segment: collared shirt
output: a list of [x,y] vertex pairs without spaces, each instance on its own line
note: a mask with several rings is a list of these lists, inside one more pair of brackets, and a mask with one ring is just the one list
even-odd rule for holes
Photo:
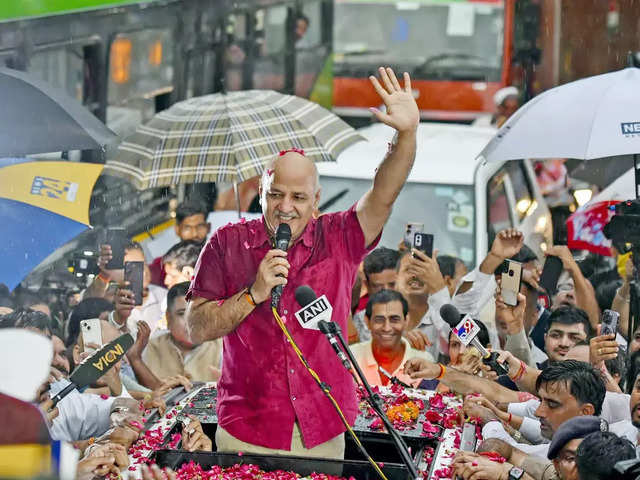
[[426,347],[426,351],[431,355],[433,359],[438,359],[440,354],[447,355],[448,351],[449,337],[451,329],[449,325],[444,321],[440,315],[440,309],[444,304],[451,303],[451,297],[446,286],[439,291],[428,296],[428,310],[416,328],[423,332],[429,339],[433,345]]
[[[374,356],[372,348],[372,341],[358,343],[350,346],[352,353],[370,385],[383,385],[378,368],[378,364]],[[433,361],[433,357],[427,352],[413,349],[407,340],[402,338],[402,342],[405,348],[403,357],[399,365],[395,371],[390,373],[401,381],[416,388],[420,383],[422,379],[412,379],[404,373],[403,368],[405,362],[411,358],[417,357],[431,361]]]
[[[218,387],[217,411],[220,425],[233,436],[245,442],[270,448],[289,450],[294,422],[298,421],[306,448],[315,447],[343,433],[345,429],[336,411],[299,360],[271,314],[270,301],[266,301],[251,312],[223,341],[223,371]],[[317,330],[303,329],[293,314],[300,308],[293,295],[299,286],[310,285],[318,295],[325,294],[333,308],[333,319],[346,333],[353,285],[359,264],[367,253],[377,245],[378,238],[367,248],[354,206],[347,211],[322,215],[310,221],[300,238],[288,249],[289,275],[278,309],[288,329],[309,363],[323,381],[331,385],[331,392],[351,425],[356,420],[357,404],[353,379],[342,366],[325,336]],[[192,295],[215,301],[225,301],[254,282],[259,263],[272,248],[263,219],[229,225],[217,230],[201,253],[187,299]]]
[[174,342],[169,332],[163,332],[152,337],[151,338],[143,354],[143,358],[147,366],[157,377],[162,378],[188,374],[193,381],[202,381],[206,382],[217,380],[209,367],[219,368],[222,349],[222,338],[205,342],[184,355]]
[[[88,438],[102,435],[110,427],[110,413],[115,397],[102,398],[96,394],[81,393],[74,389],[57,404],[59,415],[52,421],[50,432],[52,439],[71,442],[88,439]],[[53,396],[63,390],[70,382],[66,378],[51,384],[50,395]]]
[[536,445],[525,444],[516,442],[505,430],[501,422],[497,421],[491,421],[486,423],[482,430],[482,435],[483,439],[497,438],[517,448],[526,454],[546,459],[550,445],[549,440],[546,440],[547,443],[543,443]]

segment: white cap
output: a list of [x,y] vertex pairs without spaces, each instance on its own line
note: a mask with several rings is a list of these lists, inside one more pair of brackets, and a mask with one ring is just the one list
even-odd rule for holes
[[497,91],[494,95],[493,99],[496,106],[500,106],[508,97],[513,96],[518,96],[519,93],[517,88],[513,86],[508,86],[510,87],[505,87]]
[[24,329],[6,328],[8,329],[0,329],[0,392],[15,398],[29,402],[34,401],[38,388],[48,379],[53,352],[52,342],[43,335]]

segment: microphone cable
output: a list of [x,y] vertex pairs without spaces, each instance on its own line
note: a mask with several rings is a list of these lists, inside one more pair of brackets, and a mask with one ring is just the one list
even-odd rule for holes
[[373,467],[382,480],[388,480],[378,464],[368,453],[348,422],[336,400],[330,392],[330,386],[322,381],[316,372],[311,368],[303,354],[283,322],[276,309],[272,306],[272,313],[277,323],[292,346],[294,351],[302,364],[316,382],[326,396],[330,401],[350,435],[363,455]]

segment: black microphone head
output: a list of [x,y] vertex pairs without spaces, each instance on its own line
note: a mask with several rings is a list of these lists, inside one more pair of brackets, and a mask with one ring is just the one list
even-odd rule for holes
[[126,333],[105,345],[82,363],[71,373],[69,380],[79,388],[93,384],[118,362],[122,359],[128,350],[134,343],[133,337],[128,333]]
[[450,304],[446,304],[441,307],[440,311],[440,315],[445,322],[452,328],[456,327],[459,322],[460,322],[461,316],[458,310],[454,305]]
[[283,250],[287,250],[291,237],[291,230],[289,225],[285,223],[280,223],[277,228],[275,236],[275,240],[276,248]]
[[296,300],[302,308],[303,308],[315,300],[316,300],[317,296],[313,289],[307,285],[303,285],[298,287],[295,292],[295,296]]

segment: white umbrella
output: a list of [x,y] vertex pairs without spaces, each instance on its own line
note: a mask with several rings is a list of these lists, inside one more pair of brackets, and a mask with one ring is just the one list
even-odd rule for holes
[[521,107],[500,129],[479,155],[489,162],[503,161],[524,158],[571,158],[587,160],[618,155],[640,154],[640,68],[627,68],[622,70],[579,80],[551,89],[536,97]]

